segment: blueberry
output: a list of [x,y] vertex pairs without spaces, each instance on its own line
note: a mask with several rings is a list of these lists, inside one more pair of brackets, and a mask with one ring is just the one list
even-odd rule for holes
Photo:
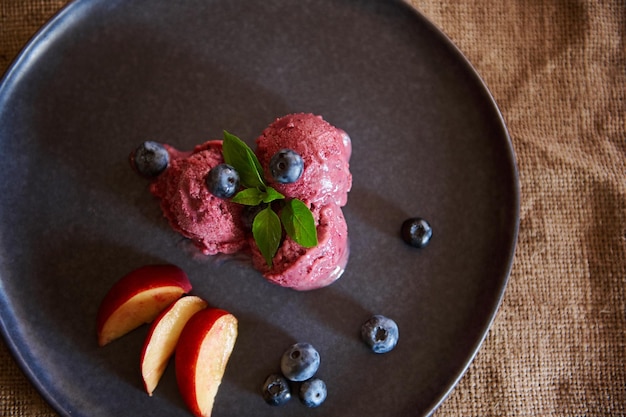
[[264,399],[268,404],[277,406],[279,405],[283,405],[291,399],[291,395],[289,383],[286,378],[279,374],[271,374],[266,379],[262,387],[262,395]]
[[411,246],[418,248],[423,248],[428,244],[432,236],[432,229],[427,221],[418,217],[410,218],[404,221],[401,227],[401,234],[404,241]]
[[316,378],[312,378],[301,384],[299,392],[299,397],[302,403],[306,406],[311,408],[316,407],[322,404],[325,400],[327,396],[327,390],[326,385],[322,379]]
[[281,371],[285,377],[292,381],[304,381],[312,377],[318,369],[320,364],[320,356],[316,349],[309,343],[296,343],[283,353],[281,360]]
[[169,154],[163,145],[152,141],[145,141],[132,152],[130,156],[130,161],[133,168],[141,175],[148,178],[153,178],[157,176],[166,169],[169,163]]
[[265,204],[254,206],[249,206],[247,205],[243,207],[241,218],[243,226],[246,230],[252,230],[252,226],[254,221],[254,219],[259,212],[266,208]]
[[216,166],[210,170],[205,180],[208,190],[217,197],[222,198],[230,198],[238,191],[240,178],[238,172],[230,165],[224,163]]
[[302,157],[296,152],[290,149],[282,149],[275,154],[274,154],[270,160],[270,165],[269,165],[272,177],[278,182],[283,184],[292,183],[298,180],[302,175],[304,168],[304,163]]
[[361,339],[376,353],[386,353],[392,350],[397,345],[399,334],[398,326],[393,320],[381,315],[375,315],[364,323],[361,328]]

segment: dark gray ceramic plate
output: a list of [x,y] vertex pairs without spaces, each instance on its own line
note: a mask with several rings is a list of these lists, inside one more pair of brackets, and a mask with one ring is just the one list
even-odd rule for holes
[[[422,16],[402,2],[363,0],[260,1],[78,0],[64,9],[35,36],[7,73],[0,88],[0,194],[0,226],[1,326],[6,342],[32,382],[59,413],[66,416],[186,416],[170,366],[152,399],[142,391],[138,363],[146,326],[103,348],[96,347],[95,316],[100,300],[116,279],[143,264],[167,262],[179,265],[188,272],[196,293],[215,305],[232,311],[240,320],[240,335],[216,401],[214,416],[292,416],[312,414],[296,400],[281,408],[266,406],[258,392],[265,375],[276,370],[282,350],[298,340],[313,343],[323,356],[319,374],[329,385],[329,398],[317,412],[329,417],[426,415],[433,411],[456,384],[484,339],[503,294],[513,256],[518,224],[518,184],[513,152],[501,115],[480,78],[450,41]],[[220,135],[224,128],[251,142],[275,117],[301,111],[317,113],[352,135],[354,187],[344,211],[350,229],[351,257],[345,275],[331,287],[303,294],[268,284],[241,259],[198,257],[165,223],[144,182],[130,170],[126,158],[133,146],[146,139],[168,142],[184,149]],[[395,318],[401,331],[398,348],[386,355],[371,354],[357,337],[361,323],[376,312]],[[431,245],[422,250],[411,249],[398,238],[402,220],[415,215],[427,218],[435,229]]]

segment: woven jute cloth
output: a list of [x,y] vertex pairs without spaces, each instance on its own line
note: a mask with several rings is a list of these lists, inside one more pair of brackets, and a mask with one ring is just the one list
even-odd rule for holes
[[[483,346],[461,382],[434,415],[439,416],[626,416],[626,5],[624,1],[570,0],[413,0],[412,4],[446,33],[474,65],[494,95],[509,128],[518,163],[521,186],[521,211],[519,239],[509,284],[501,308]],[[57,0],[0,0],[0,73],[4,71],[32,34],[66,2]],[[4,344],[0,343],[0,416],[56,416],[23,375]]]

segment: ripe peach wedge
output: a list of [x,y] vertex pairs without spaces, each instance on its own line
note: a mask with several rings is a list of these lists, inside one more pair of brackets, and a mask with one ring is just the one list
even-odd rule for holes
[[179,389],[183,399],[191,412],[197,417],[209,417],[230,356],[234,347],[238,332],[238,321],[233,315],[221,309],[207,308],[195,314],[185,325],[179,339],[175,354],[175,372]]
[[191,290],[191,283],[183,270],[173,265],[148,265],[139,268],[124,276],[112,286],[102,301],[97,314],[97,325],[98,345],[103,346],[133,330],[143,324],[152,322],[163,310],[184,294]]
[[163,311],[154,321],[145,340],[141,356],[141,371],[145,389],[147,393],[151,396],[162,376],[167,366],[169,359],[174,353],[180,335],[186,323],[193,315],[207,307],[207,302],[196,296],[184,296],[176,301]]

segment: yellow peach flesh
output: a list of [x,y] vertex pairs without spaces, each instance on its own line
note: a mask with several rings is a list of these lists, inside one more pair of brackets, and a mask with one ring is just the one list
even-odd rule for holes
[[174,352],[180,335],[184,326],[191,317],[197,312],[207,307],[207,303],[199,297],[193,296],[187,296],[178,300],[158,321],[148,337],[142,359],[142,364],[141,369],[146,390],[151,396],[165,370],[170,357]]
[[174,301],[182,296],[184,290],[177,286],[169,286],[150,289],[140,292],[129,299],[111,314],[100,331],[98,339],[100,346],[103,346],[115,339],[127,333],[143,324],[153,321],[159,314],[162,311]]
[[210,416],[216,395],[237,337],[237,319],[233,316],[228,314],[219,318],[205,337],[202,343],[198,356],[195,369],[195,379],[196,399],[202,416],[206,417]]

